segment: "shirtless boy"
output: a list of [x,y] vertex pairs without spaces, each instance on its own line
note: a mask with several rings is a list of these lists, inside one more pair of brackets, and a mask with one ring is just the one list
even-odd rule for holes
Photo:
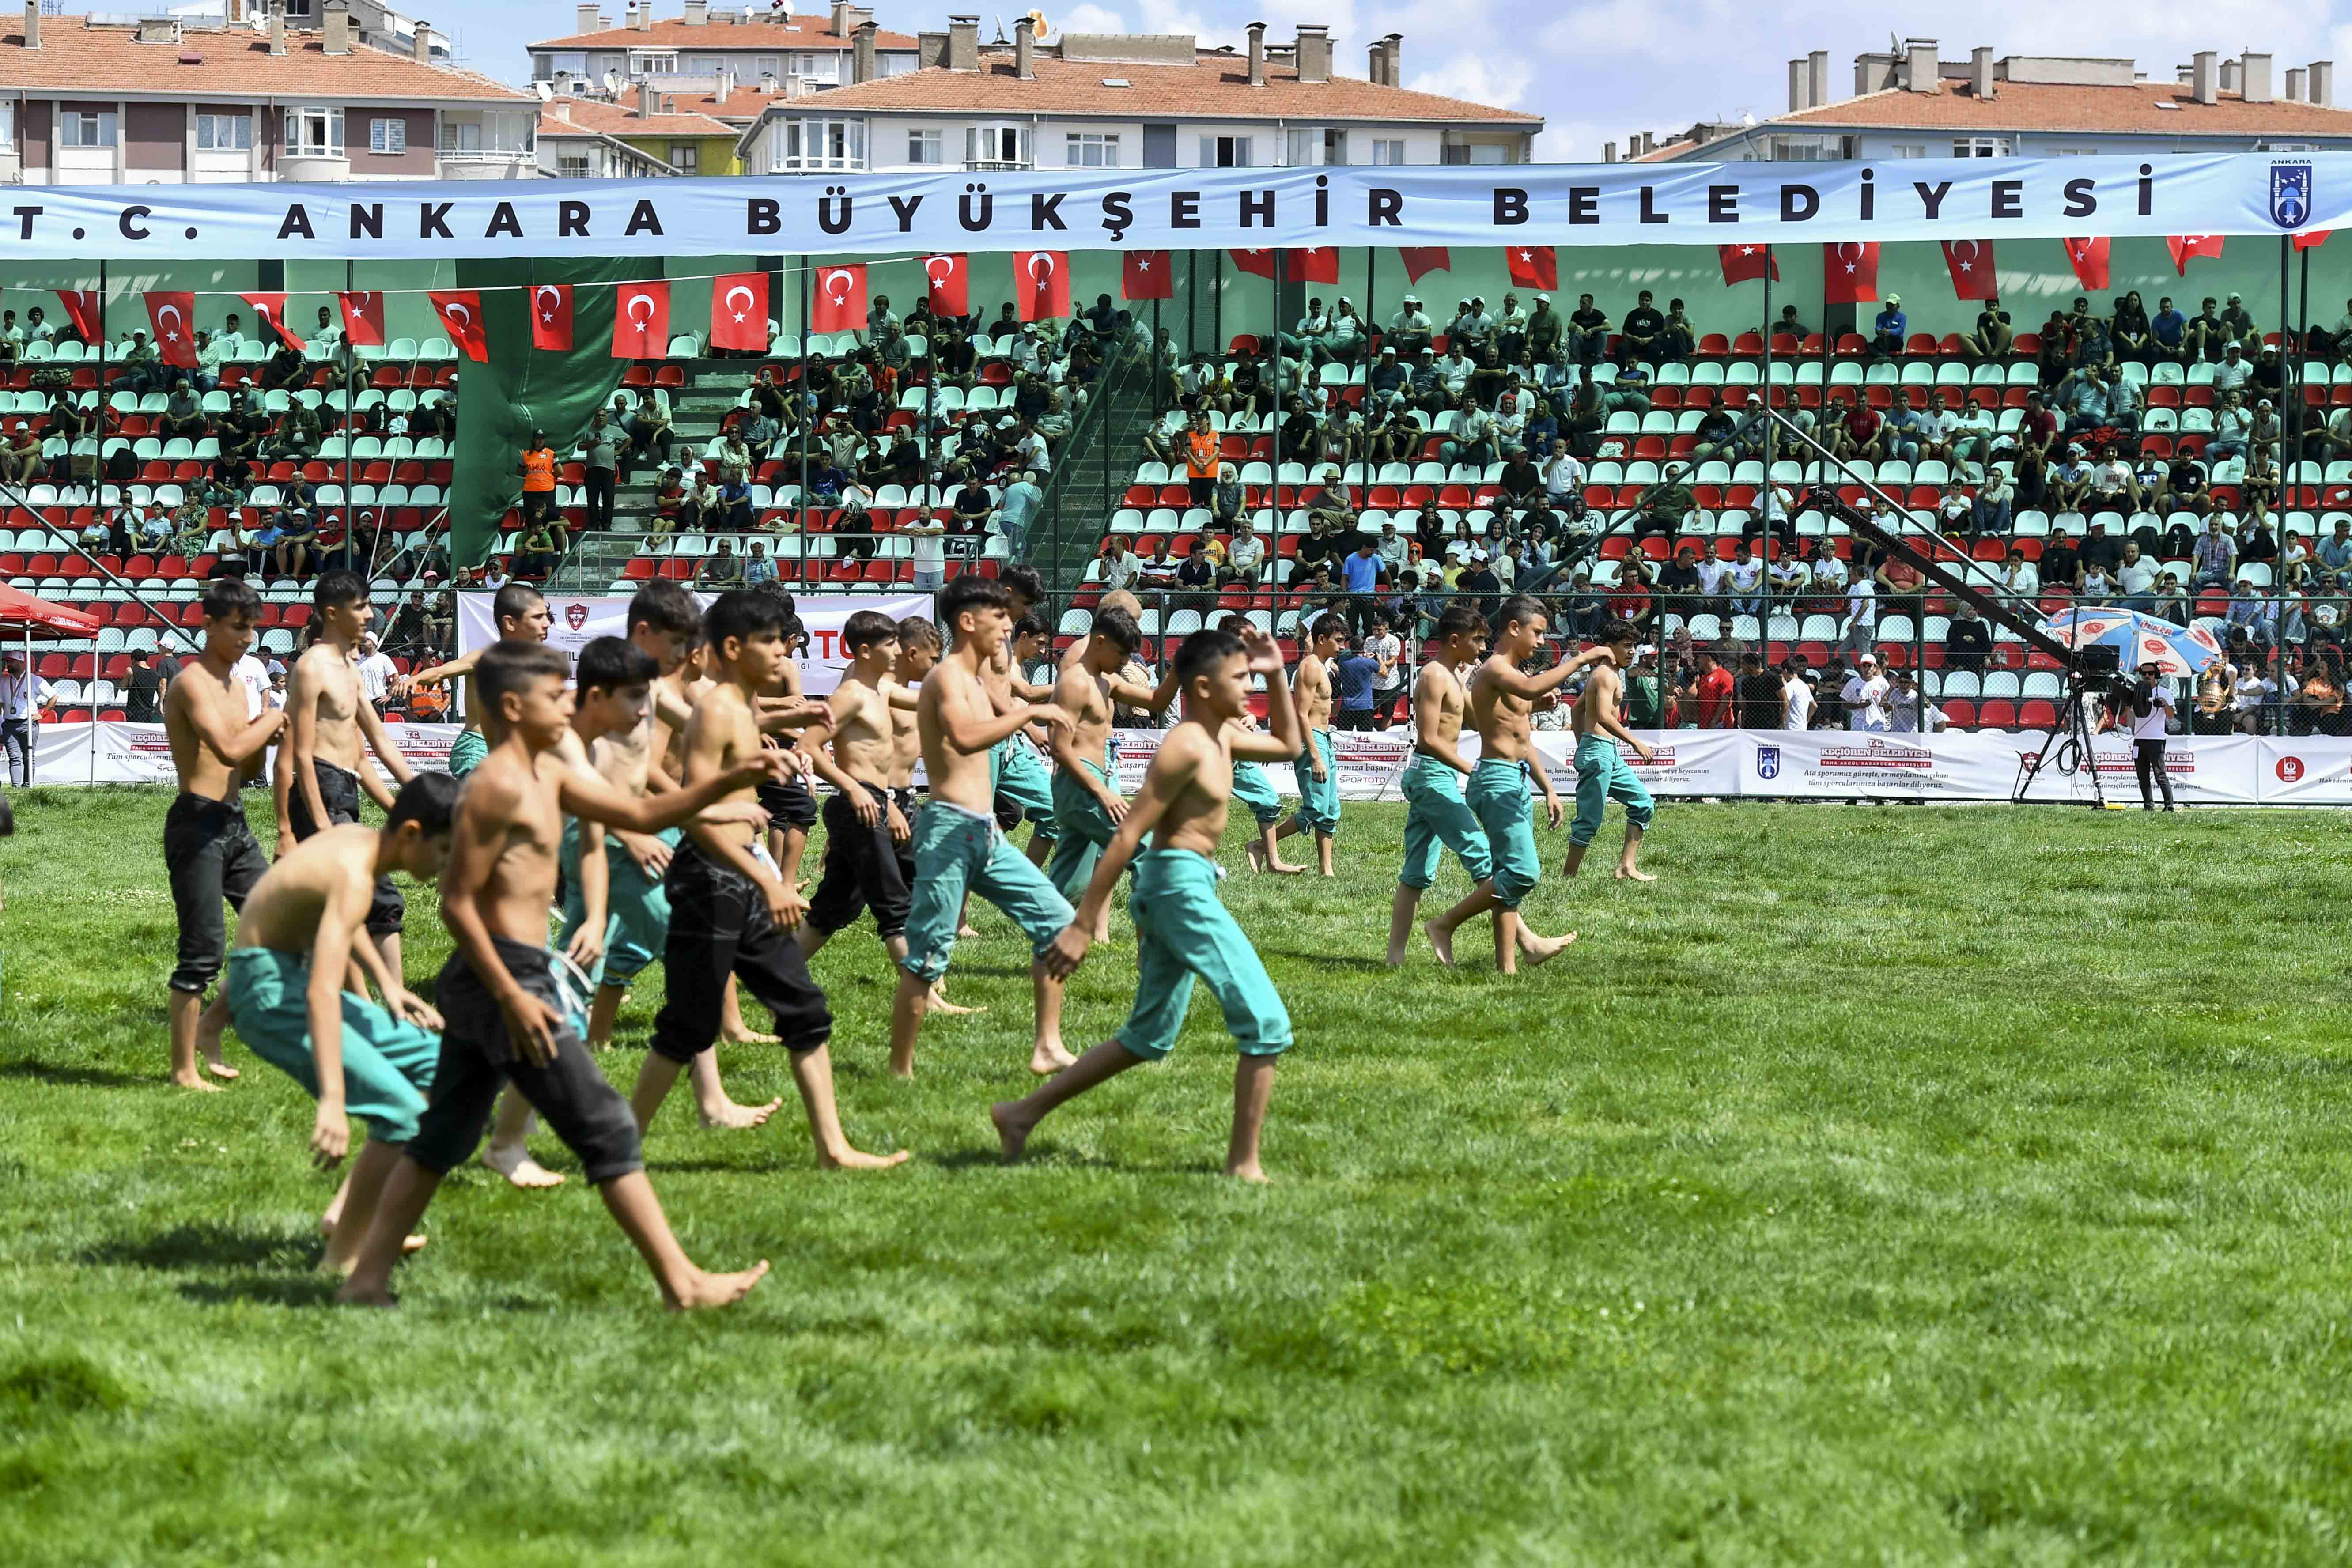
[[449,860],[442,879],[441,909],[457,945],[436,986],[446,1026],[430,1104],[384,1189],[341,1301],[386,1304],[392,1268],[445,1174],[470,1156],[488,1125],[501,1081],[511,1082],[582,1161],[586,1177],[652,1269],[667,1304],[676,1309],[727,1304],[745,1295],[766,1272],[766,1262],[740,1273],[713,1276],[694,1266],[677,1244],[643,1169],[640,1131],[628,1105],[596,1069],[545,941],[565,812],[637,832],[656,833],[751,785],[783,764],[756,758],[666,795],[631,801],[560,759],[573,702],[563,654],[544,645],[504,641],[483,650],[472,672],[495,742],[462,794]]
[[[1224,1172],[1242,1180],[1264,1181],[1258,1144],[1279,1055],[1293,1042],[1290,1018],[1253,945],[1218,900],[1216,855],[1226,824],[1234,759],[1276,761],[1297,755],[1302,738],[1297,714],[1281,680],[1281,650],[1270,636],[1254,628],[1238,637],[1221,628],[1195,633],[1186,639],[1171,662],[1186,702],[1184,719],[1165,735],[1069,925],[1053,941],[1045,961],[1056,976],[1066,976],[1081,963],[1118,879],[1132,863],[1136,873],[1129,906],[1139,932],[1139,975],[1134,1006],[1120,1031],[1023,1100],[997,1103],[991,1110],[1006,1160],[1018,1159],[1038,1123],[1054,1109],[1139,1063],[1165,1058],[1181,1033],[1196,975],[1211,987],[1239,1047],[1233,1122]],[[1234,723],[1247,716],[1252,674],[1268,676],[1270,735],[1255,735]]]
[[898,656],[899,625],[879,612],[859,610],[845,622],[840,641],[850,660],[829,700],[832,766],[845,781],[824,805],[828,844],[820,879],[796,935],[803,958],[813,958],[830,937],[868,910],[894,965],[903,959],[911,880],[899,849],[912,834],[892,786],[900,716],[913,731],[915,698],[891,679]]
[[[647,1128],[684,1068],[719,1043],[724,984],[730,974],[771,1011],[777,1035],[786,1048],[820,1161],[835,1168],[875,1169],[899,1163],[907,1153],[878,1157],[855,1150],[842,1132],[835,1110],[828,1044],[834,1019],[791,931],[807,908],[795,889],[782,880],[749,825],[689,821],[665,878],[671,915],[665,945],[666,998],[631,1100],[639,1131]],[[786,771],[797,759],[761,745],[760,699],[786,658],[785,610],[773,597],[749,589],[721,594],[704,616],[705,640],[722,676],[698,703],[687,730],[684,784],[688,795],[723,781],[735,781],[721,795],[757,808],[755,779]]]
[[[1026,664],[1050,647],[1050,630],[1041,620],[1031,623],[1034,607],[1044,597],[1043,581],[1034,569],[1016,563],[996,579],[1007,593],[1011,630],[994,657],[984,663],[980,675],[995,712],[1003,714],[1024,703],[1045,703],[1052,700],[1052,688],[1033,686],[1025,678]],[[992,808],[1007,833],[1025,819],[1034,826],[1026,854],[1032,864],[1043,867],[1051,850],[1055,829],[1051,777],[1023,731],[1015,731],[998,742],[991,751]],[[944,628],[952,634],[956,629],[942,609]]]
[[[340,1164],[350,1149],[350,1114],[366,1120],[370,1138],[320,1224],[330,1239],[321,1268],[348,1274],[373,1219],[381,1192],[425,1108],[440,1048],[440,1015],[406,988],[403,978],[361,937],[383,878],[395,869],[425,883],[439,876],[449,850],[459,784],[445,773],[421,773],[407,782],[391,806],[382,833],[359,824],[335,825],[305,836],[301,846],[278,860],[247,897],[225,989],[234,1024],[249,1049],[300,1083],[318,1103],[309,1147],[321,1169]],[[373,983],[383,1005],[346,988],[346,974],[355,963]]]
[[1576,736],[1577,805],[1563,874],[1574,878],[1602,822],[1607,802],[1613,799],[1624,805],[1628,824],[1615,878],[1651,882],[1655,877],[1638,868],[1638,852],[1654,809],[1651,795],[1623,760],[1619,743],[1629,746],[1646,763],[1653,752],[1623,724],[1622,668],[1630,668],[1639,632],[1629,621],[1614,618],[1601,630],[1601,644],[1609,648],[1612,660],[1594,672],[1576,703],[1573,723]]
[[1480,736],[1481,754],[1465,792],[1465,802],[1484,828],[1493,865],[1494,934],[1498,972],[1515,974],[1521,928],[1519,906],[1540,879],[1540,861],[1535,846],[1528,772],[1542,787],[1550,827],[1558,828],[1565,813],[1532,741],[1530,714],[1536,702],[1554,692],[1577,671],[1611,657],[1607,646],[1599,645],[1534,677],[1519,667],[1542,646],[1549,617],[1538,601],[1520,595],[1503,600],[1493,651],[1466,683],[1472,718]]
[[[769,857],[776,862],[781,880],[797,890],[801,885],[800,870],[810,830],[818,822],[819,805],[805,778],[798,775],[762,785],[759,798],[770,814],[766,837]],[[784,597],[776,601],[786,610],[785,656],[774,683],[763,695],[772,700],[783,699],[796,705],[803,701],[803,689],[796,656],[808,636]],[[787,737],[779,743],[793,750],[794,742]]]
[[246,688],[235,671],[253,641],[261,600],[243,579],[222,577],[207,582],[200,598],[204,650],[168,684],[163,712],[180,791],[166,816],[163,846],[178,924],[177,963],[170,979],[169,1026],[173,1083],[192,1089],[216,1089],[196,1068],[200,1041],[211,1073],[234,1078],[220,1059],[220,1035],[228,1019],[226,993],[206,1009],[203,997],[221,968],[227,946],[222,901],[240,910],[268,866],[247,825],[239,793],[240,774],[257,763],[285,719],[284,710],[267,708],[249,719]]
[[[467,680],[461,731],[451,744],[447,770],[453,777],[462,779],[478,766],[488,747],[483,725],[484,703],[471,678],[484,649],[396,679],[393,689],[396,695],[414,686],[432,686],[460,679]],[[498,591],[493,601],[494,622],[499,642],[544,643],[551,626],[551,614],[540,590],[523,583],[510,583]]]
[[[338,569],[322,573],[314,587],[312,626],[317,639],[297,660],[287,688],[289,823],[298,844],[328,826],[357,823],[362,790],[388,811],[394,796],[367,760],[371,751],[404,786],[415,774],[365,697],[354,665],[361,639],[374,617],[366,581],[354,572]],[[400,973],[404,900],[387,876],[378,881],[367,921],[367,934],[381,951],[386,969]]]
[[1315,835],[1320,875],[1335,877],[1334,847],[1340,810],[1336,757],[1331,724],[1334,693],[1330,669],[1344,645],[1347,630],[1345,616],[1328,611],[1315,622],[1307,647],[1297,661],[1292,686],[1292,698],[1305,732],[1305,745],[1293,760],[1300,800],[1297,812],[1276,830],[1276,840],[1311,829]]
[[948,971],[967,889],[1014,919],[1032,940],[1036,1025],[1030,1069],[1041,1075],[1055,1072],[1073,1060],[1060,1043],[1061,984],[1043,962],[1046,950],[1070,918],[1070,906],[1035,866],[1011,848],[996,822],[990,752],[1002,741],[1033,723],[1060,734],[1071,730],[1070,717],[1058,707],[1019,702],[1000,710],[984,680],[984,671],[1001,658],[1011,626],[1013,596],[999,581],[967,574],[951,581],[938,598],[939,612],[954,637],[954,649],[924,678],[917,716],[929,795],[915,821],[916,877],[907,933],[907,952],[893,1006],[891,1071],[911,1077],[916,1043],[931,987]]
[[[1053,748],[1057,769],[1053,786],[1056,829],[1055,847],[1047,868],[1048,877],[1066,900],[1083,896],[1103,850],[1112,839],[1128,805],[1114,780],[1108,749],[1115,701],[1158,714],[1164,711],[1177,695],[1173,666],[1156,689],[1136,684],[1122,674],[1142,643],[1137,622],[1122,609],[1097,614],[1081,659],[1062,668],[1053,700],[1072,719],[1072,732],[1055,737]],[[1093,941],[1108,940],[1108,907],[1105,905]]]

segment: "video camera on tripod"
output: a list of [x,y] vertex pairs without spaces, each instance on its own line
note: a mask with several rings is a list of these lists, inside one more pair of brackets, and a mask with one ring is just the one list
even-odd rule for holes
[[2114,645],[2102,643],[2084,646],[2074,649],[2070,679],[2078,690],[2103,696],[2108,695],[2124,683],[2121,666],[2121,650]]

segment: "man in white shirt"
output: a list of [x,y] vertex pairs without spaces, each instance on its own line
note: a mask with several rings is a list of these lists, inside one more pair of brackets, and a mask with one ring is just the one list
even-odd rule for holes
[[2166,813],[2177,810],[2167,763],[2167,735],[2174,712],[2174,700],[2157,663],[2148,660],[2138,667],[2137,685],[2123,693],[2122,717],[2128,722],[2134,743],[2136,775],[2145,811],[2156,810],[2153,785],[2161,791]]
[[1734,561],[1727,565],[1724,577],[1731,595],[1731,609],[1734,614],[1754,616],[1762,615],[1762,600],[1757,596],[1764,574],[1763,563],[1756,559],[1749,545],[1743,542],[1736,549]]
[[1879,672],[1875,654],[1864,652],[1856,659],[1854,668],[1841,689],[1850,731],[1883,732],[1887,730],[1889,721],[1885,703],[1889,685]]
[[946,525],[927,504],[918,509],[915,520],[900,524],[899,532],[909,540],[913,586],[919,593],[936,593],[945,585],[944,546]]
[[1812,684],[1806,677],[1806,662],[1801,656],[1791,656],[1784,668],[1785,730],[1801,731],[1810,729],[1816,699]]
[[1847,618],[1839,647],[1841,651],[1866,653],[1874,645],[1877,610],[1874,584],[1869,574],[1858,571],[1846,589]]
[[1544,472],[1547,493],[1551,505],[1556,509],[1561,509],[1581,495],[1586,480],[1586,467],[1562,445],[1546,466]]
[[9,782],[12,786],[28,785],[34,782],[39,710],[47,692],[47,682],[28,669],[22,651],[10,651],[0,661],[0,748],[5,748]]
[[1833,552],[1825,548],[1811,563],[1811,580],[1815,590],[1827,594],[1841,593],[1846,585],[1847,571],[1845,564]]
[[1266,549],[1264,538],[1256,532],[1252,520],[1244,515],[1228,546],[1225,582],[1237,582],[1255,586],[1265,560]]
[[380,712],[383,702],[398,670],[391,658],[381,651],[378,638],[372,633],[362,635],[355,665],[363,696],[370,705]]

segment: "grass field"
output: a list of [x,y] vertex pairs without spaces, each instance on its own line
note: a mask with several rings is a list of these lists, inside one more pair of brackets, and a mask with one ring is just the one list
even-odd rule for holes
[[[775,1274],[738,1310],[677,1320],[586,1189],[520,1194],[473,1168],[445,1186],[394,1315],[329,1310],[312,1225],[332,1181],[307,1168],[308,1101],[233,1043],[243,1082],[211,1097],[163,1086],[163,984],[173,943],[157,793],[51,790],[17,797],[20,835],[0,853],[0,1563],[412,1564],[1522,1563],[2324,1563],[2352,1552],[2352,1337],[2347,1331],[2342,816],[1668,805],[1651,837],[1654,888],[1547,881],[1530,916],[1584,940],[1555,965],[1506,984],[1474,926],[1461,973],[1381,965],[1402,807],[1349,807],[1339,880],[1227,881],[1298,1022],[1265,1140],[1270,1189],[1220,1180],[1233,1053],[1205,998],[1176,1056],[1057,1114],[1022,1168],[999,1168],[985,1107],[1026,1082],[1025,952],[1000,920],[961,952],[952,989],[995,1010],[934,1027],[911,1087],[882,1074],[889,977],[876,942],[851,932],[824,953],[845,1122],[862,1146],[916,1152],[880,1177],[818,1173],[773,1047],[727,1059],[738,1097],[788,1097],[768,1131],[702,1132],[680,1096],[648,1141],[648,1166],[689,1251],[710,1267],[772,1258]],[[1125,1015],[1133,947],[1098,948],[1071,991],[1072,1044],[1099,1038]],[[610,1072],[634,1079],[658,976],[634,999]],[[447,942],[428,912],[411,921],[411,974],[436,968]]]

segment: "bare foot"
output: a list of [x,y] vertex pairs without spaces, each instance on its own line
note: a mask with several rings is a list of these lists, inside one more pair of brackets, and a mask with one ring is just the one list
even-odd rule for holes
[[[355,1257],[338,1263],[322,1258],[318,1267],[320,1271],[338,1278],[348,1278],[357,1267],[358,1260]],[[423,1250],[427,1245],[427,1237],[421,1233],[411,1235],[404,1238],[402,1248],[403,1257],[411,1256]]]
[[480,1156],[482,1164],[505,1177],[514,1186],[527,1190],[551,1188],[562,1184],[566,1179],[563,1174],[550,1171],[538,1163],[522,1146],[503,1147],[491,1143],[485,1147]]
[[820,1151],[818,1157],[821,1165],[827,1169],[866,1171],[887,1169],[901,1163],[909,1158],[909,1152],[903,1150],[888,1155],[867,1154],[845,1143],[838,1152]]
[[762,1106],[747,1106],[735,1102],[730,1099],[715,1108],[701,1108],[699,1112],[702,1127],[716,1130],[744,1130],[761,1126],[780,1108],[781,1099],[775,1099]]
[[1257,1161],[1254,1160],[1243,1165],[1228,1167],[1225,1173],[1229,1176],[1246,1182],[1266,1184],[1269,1180]]
[[1029,1070],[1039,1077],[1051,1077],[1073,1064],[1076,1058],[1066,1050],[1058,1040],[1038,1041],[1029,1063]]
[[197,1038],[198,1050],[205,1063],[205,1069],[214,1077],[226,1080],[236,1080],[241,1075],[238,1070],[225,1064],[221,1041],[226,1019],[224,1014],[219,1024],[208,1025],[205,1020],[211,1016],[209,1009],[206,1015],[200,1016]]
[[1422,921],[1422,930],[1430,942],[1442,966],[1450,968],[1454,967],[1454,960],[1451,931],[1442,929],[1435,919]]
[[1569,931],[1557,938],[1539,938],[1523,935],[1520,950],[1529,967],[1538,966],[1556,956],[1577,940],[1578,932]]
[[955,1005],[949,1002],[940,988],[935,986],[929,994],[924,1005],[925,1015],[971,1015],[989,1011],[986,1005],[971,1006]]
[[774,1034],[759,1032],[751,1029],[748,1025],[740,1022],[722,1027],[721,1040],[728,1045],[779,1043],[781,1037]]
[[204,1069],[213,1077],[226,1080],[236,1080],[241,1077],[240,1070],[227,1066],[216,1057],[206,1059]]
[[174,1071],[170,1080],[177,1088],[200,1091],[220,1091],[222,1085],[210,1081],[200,1074],[184,1074]]
[[978,939],[981,934],[969,921],[960,924],[956,935],[959,940]]
[[1286,875],[1304,875],[1309,868],[1303,864],[1292,864],[1276,858],[1269,860],[1267,868],[1275,874]]
[[1007,1163],[1017,1162],[1023,1155],[1026,1140],[1035,1125],[1034,1121],[1023,1120],[1019,1114],[1019,1101],[1001,1101],[992,1105],[990,1116],[1000,1135],[1002,1160]]
[[1654,882],[1657,879],[1655,875],[1644,872],[1632,867],[1621,866],[1613,873],[1615,879],[1625,879],[1642,882]]
[[1255,873],[1262,873],[1266,869],[1263,846],[1254,840],[1245,846],[1245,859],[1250,869]]
[[672,1310],[696,1310],[730,1305],[746,1297],[770,1269],[769,1262],[763,1259],[751,1269],[730,1274],[712,1274],[697,1270],[680,1291],[667,1303]]
[[334,1300],[339,1305],[365,1307],[388,1310],[396,1307],[396,1300],[386,1289],[357,1289],[348,1281],[337,1291]]

